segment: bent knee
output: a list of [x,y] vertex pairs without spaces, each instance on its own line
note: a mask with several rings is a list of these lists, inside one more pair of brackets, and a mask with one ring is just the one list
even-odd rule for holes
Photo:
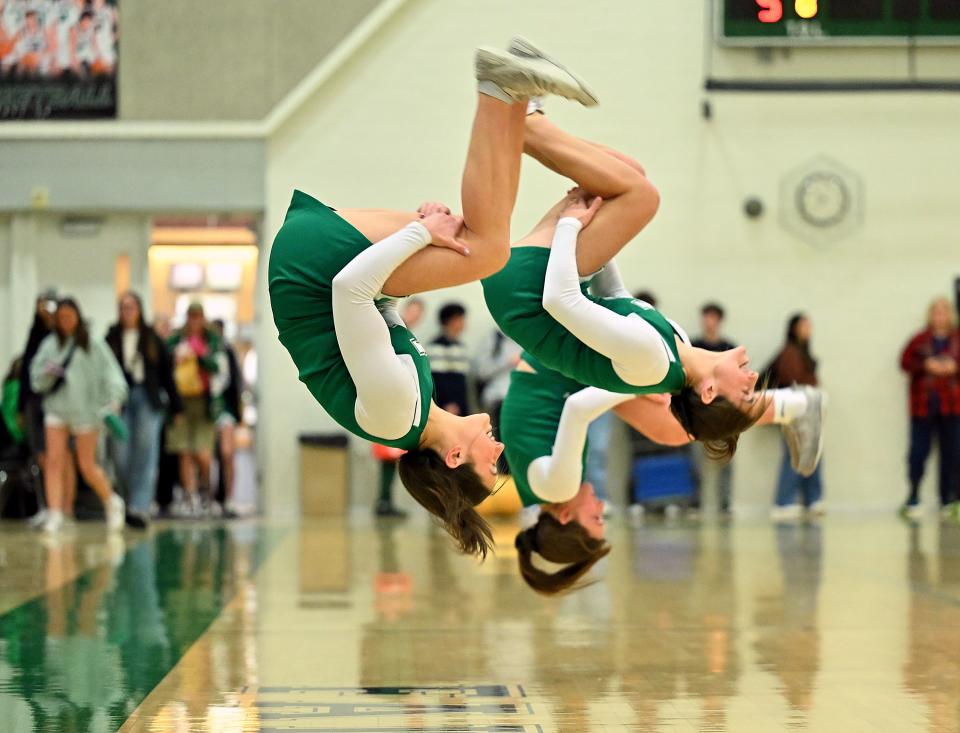
[[639,226],[644,226],[652,220],[658,211],[660,203],[660,195],[658,190],[646,177],[638,176],[637,182],[632,187],[628,195],[633,203],[630,209],[630,214]]

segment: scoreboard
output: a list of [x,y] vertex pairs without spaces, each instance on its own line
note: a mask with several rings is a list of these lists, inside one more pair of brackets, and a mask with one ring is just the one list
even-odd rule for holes
[[960,45],[960,0],[716,0],[718,41],[724,45],[766,46],[771,45],[882,45],[915,43],[922,44]]

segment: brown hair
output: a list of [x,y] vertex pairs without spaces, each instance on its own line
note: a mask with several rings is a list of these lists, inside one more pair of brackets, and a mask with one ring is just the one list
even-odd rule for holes
[[448,467],[437,452],[431,449],[425,448],[406,452],[399,460],[399,476],[408,493],[423,507],[435,517],[441,525],[456,541],[462,552],[474,555],[484,560],[492,548],[493,540],[490,527],[474,507],[488,497],[490,492],[480,479],[472,465],[464,464],[452,469]]
[[753,426],[762,415],[766,406],[765,387],[758,392],[756,401],[746,412],[724,397],[718,397],[708,404],[703,402],[698,391],[689,386],[684,386],[678,394],[672,396],[670,407],[671,411],[685,431],[694,439],[703,443],[708,457],[716,461],[729,461],[736,451],[740,434]]
[[[544,595],[555,595],[575,588],[577,583],[593,566],[596,562],[608,554],[611,548],[604,540],[591,537],[585,528],[575,520],[563,525],[551,512],[543,511],[535,525],[519,533],[515,540],[520,571],[523,578],[532,589]],[[550,562],[565,565],[562,569],[552,573],[539,569],[533,564],[532,557],[534,551]]]
[[137,304],[138,316],[137,328],[139,332],[140,343],[143,347],[145,361],[155,365],[160,359],[158,344],[160,337],[147,323],[144,317],[144,309],[142,297],[133,290],[127,290],[121,296],[118,302],[118,326],[122,324],[122,313],[120,309],[123,299],[129,297]]
[[[71,308],[76,312],[78,319],[78,324],[73,334],[76,344],[85,351],[89,351],[90,339],[88,331],[78,304],[74,299],[66,297],[58,301],[57,306],[57,311],[63,308]],[[69,336],[60,329],[59,323],[55,323],[54,331],[57,336],[59,346],[62,347]]]

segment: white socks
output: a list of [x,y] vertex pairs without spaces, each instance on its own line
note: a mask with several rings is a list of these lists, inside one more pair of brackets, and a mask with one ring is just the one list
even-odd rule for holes
[[478,92],[494,98],[511,105],[518,101],[494,82],[487,80],[479,80],[477,88]]
[[777,424],[788,424],[806,412],[808,404],[806,394],[801,390],[785,388],[768,391],[768,395],[772,395],[774,406],[774,415],[773,422]]

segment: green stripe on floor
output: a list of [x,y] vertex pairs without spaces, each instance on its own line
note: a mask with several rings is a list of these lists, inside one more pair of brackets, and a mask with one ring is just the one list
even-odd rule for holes
[[177,527],[160,531],[153,538],[131,547],[118,566],[104,565],[79,576],[76,580],[0,615],[0,731],[115,731],[206,630],[274,548],[285,530],[243,523],[215,527]]

